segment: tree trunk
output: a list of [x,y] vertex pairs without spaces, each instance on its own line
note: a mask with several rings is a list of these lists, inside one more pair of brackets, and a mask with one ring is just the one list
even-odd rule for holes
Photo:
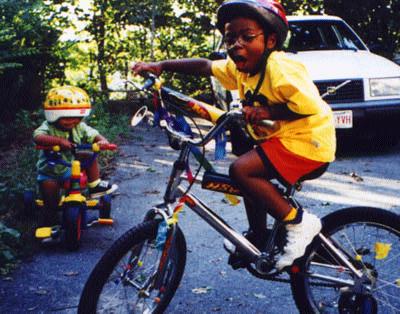
[[106,33],[105,18],[104,14],[107,5],[107,1],[105,1],[100,3],[99,7],[100,11],[100,15],[94,16],[94,23],[96,26],[96,30],[95,39],[98,47],[97,60],[98,71],[99,73],[100,86],[102,94],[108,96],[108,89],[107,82],[106,78],[107,74],[106,68],[104,64],[106,55],[105,48]]

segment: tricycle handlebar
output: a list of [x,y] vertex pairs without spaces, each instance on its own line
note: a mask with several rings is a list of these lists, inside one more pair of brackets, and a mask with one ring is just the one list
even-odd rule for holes
[[[78,144],[74,145],[73,150],[92,150],[93,152],[97,152],[101,150],[108,150],[113,151],[117,149],[117,145],[112,143],[108,144],[104,144],[100,145],[96,143],[92,143],[94,144]],[[37,145],[34,147],[38,150],[52,151],[57,152],[61,150],[61,149],[59,145],[49,146]]]

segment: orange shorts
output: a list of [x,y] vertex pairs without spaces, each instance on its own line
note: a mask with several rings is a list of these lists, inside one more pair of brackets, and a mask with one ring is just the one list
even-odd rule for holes
[[[278,138],[272,138],[260,144],[256,149],[259,155],[263,161],[265,166],[269,169],[272,167],[275,171],[276,178],[284,183],[292,185],[304,177],[320,170],[322,170],[320,174],[324,172],[329,163],[322,162],[311,160],[293,153],[286,149]],[[320,176],[318,175],[314,177]]]

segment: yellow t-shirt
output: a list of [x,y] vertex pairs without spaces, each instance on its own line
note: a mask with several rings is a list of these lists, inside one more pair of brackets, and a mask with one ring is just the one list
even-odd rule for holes
[[[254,106],[270,106],[286,104],[292,112],[310,116],[291,121],[277,120],[272,127],[262,127],[248,126],[248,131],[256,141],[262,141],[276,136],[289,151],[312,160],[323,162],[331,162],[335,159],[336,144],[335,131],[332,112],[328,104],[321,98],[317,89],[303,64],[287,57],[284,52],[273,51],[269,56],[264,80],[255,99]],[[224,87],[231,90],[238,89],[240,98],[245,99],[247,94],[252,93],[256,87],[260,77],[260,73],[253,76],[238,71],[233,61],[229,59],[213,61],[212,66],[212,73],[221,83]]]

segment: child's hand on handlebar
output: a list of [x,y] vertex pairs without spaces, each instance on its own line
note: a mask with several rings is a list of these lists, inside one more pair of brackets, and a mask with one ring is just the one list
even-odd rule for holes
[[73,149],[75,145],[73,145],[75,144],[71,142],[67,139],[61,138],[60,137],[58,145],[60,146],[61,150],[69,150]]
[[131,70],[134,75],[142,75],[142,73],[146,72],[150,72],[155,74],[156,76],[160,76],[163,71],[162,67],[161,62],[148,62],[150,63],[142,62],[136,62],[132,65]]
[[271,119],[271,115],[269,110],[265,107],[256,107],[246,106],[242,109],[246,122],[253,124],[256,124],[263,120],[269,120]]
[[97,143],[100,147],[102,146],[106,146],[110,144],[108,140],[104,139],[98,141],[96,141],[96,145]]

